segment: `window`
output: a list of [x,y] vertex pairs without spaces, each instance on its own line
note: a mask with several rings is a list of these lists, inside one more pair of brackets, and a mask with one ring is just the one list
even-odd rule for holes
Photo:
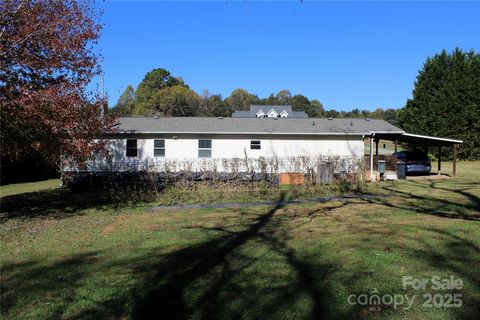
[[212,144],[212,140],[198,140],[198,157],[201,158],[211,158],[211,152]]
[[163,139],[158,139],[154,140],[154,157],[165,157],[165,140]]
[[253,150],[257,149],[257,150],[261,149],[261,141],[259,140],[251,140],[250,150],[251,149]]
[[126,142],[126,156],[129,157],[136,157],[137,155],[137,140],[135,139],[127,139]]

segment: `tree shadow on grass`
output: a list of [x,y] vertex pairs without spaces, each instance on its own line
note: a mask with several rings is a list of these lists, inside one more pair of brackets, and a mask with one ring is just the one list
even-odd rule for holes
[[[358,246],[363,252],[379,246],[372,243],[372,239],[377,238],[383,239],[379,251],[383,251],[381,259],[385,259],[389,255],[401,256],[397,266],[392,264],[391,268],[401,268],[405,267],[403,259],[416,261],[416,265],[410,266],[414,274],[404,272],[404,276],[410,276],[416,279],[430,279],[434,276],[440,276],[441,280],[448,279],[452,276],[462,280],[464,289],[456,290],[429,290],[433,294],[437,293],[446,294],[461,293],[462,306],[449,309],[454,319],[477,319],[480,312],[480,307],[478,298],[480,294],[480,271],[476,266],[480,265],[480,247],[472,241],[443,228],[415,226],[406,227],[401,225],[387,229],[380,226],[365,226],[359,225],[351,228],[351,232],[355,232],[366,235],[358,238]],[[393,293],[401,294],[416,295],[421,303],[419,308],[429,312],[429,308],[422,305],[425,300],[422,296],[432,287],[431,281],[426,285],[426,291],[409,289],[403,292],[402,280],[400,276]],[[418,270],[421,274],[415,273],[419,265],[421,266]]]
[[[368,203],[383,206],[390,209],[396,209],[428,215],[440,218],[446,218],[442,222],[446,224],[444,228],[434,227],[424,227],[420,225],[410,226],[410,230],[406,230],[404,225],[394,226],[396,221],[392,221],[393,226],[389,229],[382,226],[365,226],[361,225],[355,226],[353,231],[370,235],[359,239],[359,247],[366,249],[370,246],[372,237],[380,237],[384,240],[385,254],[392,252],[406,255],[430,266],[431,276],[436,275],[440,272],[447,276],[454,275],[467,282],[471,292],[477,292],[472,295],[463,295],[463,307],[452,309],[452,314],[461,319],[478,319],[480,308],[478,297],[480,293],[480,271],[476,266],[480,266],[480,247],[474,242],[465,237],[460,233],[454,233],[448,229],[448,219],[454,219],[463,220],[467,223],[478,224],[480,220],[480,198],[470,191],[478,187],[478,184],[470,184],[455,185],[450,188],[442,187],[435,181],[431,181],[427,184],[415,181],[410,182],[420,187],[443,192],[439,194],[432,192],[422,194],[386,188],[398,197],[398,201],[391,201],[391,199],[365,199]],[[393,242],[388,239],[404,239],[400,242]],[[438,243],[443,243],[439,247]]]
[[55,188],[57,189],[46,190],[2,197],[0,200],[1,204],[0,209],[0,222],[13,218],[27,219],[34,218],[63,218],[81,214],[84,209],[94,208],[104,210],[118,209],[126,205],[131,205],[131,199],[126,194],[124,198],[119,194],[115,200],[105,198],[98,192],[88,192],[72,193],[68,188]]
[[[272,318],[281,317],[283,312],[306,319],[322,318],[328,311],[323,303],[327,300],[330,291],[318,279],[326,276],[334,266],[328,265],[311,265],[295,255],[294,251],[288,248],[283,238],[275,230],[280,225],[275,220],[275,214],[284,204],[283,197],[275,207],[263,214],[256,216],[252,223],[243,230],[236,232],[220,228],[214,228],[223,235],[207,242],[180,250],[163,258],[159,264],[152,267],[158,271],[144,282],[145,286],[137,295],[132,318],[137,319],[151,318],[160,319],[215,319],[225,317],[235,319],[246,317],[255,318],[267,315]],[[257,254],[245,251],[241,248],[248,242],[253,244],[249,250],[264,250],[273,249],[276,254]],[[285,270],[278,270],[278,265],[287,263],[289,271],[284,275]],[[258,264],[263,265],[272,270],[258,270]],[[294,311],[288,310],[287,306],[293,307]]]
[[443,188],[439,186],[438,187],[438,182],[432,181],[430,183],[430,188],[450,192],[452,192],[462,196],[469,200],[469,206],[480,213],[480,197],[477,196],[467,191],[471,190],[479,188],[478,184],[464,184],[465,187],[459,189]]
[[[71,318],[126,317],[134,319],[190,319],[289,318],[316,319],[335,318],[339,315],[338,310],[333,310],[329,301],[334,299],[326,278],[340,266],[324,262],[314,262],[319,251],[313,256],[300,255],[288,245],[288,229],[283,220],[277,218],[276,214],[285,204],[283,196],[274,208],[264,212],[255,212],[249,216],[249,223],[240,226],[228,227],[211,229],[198,227],[206,232],[214,232],[218,235],[211,240],[166,252],[160,249],[150,250],[135,257],[104,261],[95,253],[71,258],[46,266],[34,262],[23,265],[9,265],[4,271],[8,274],[14,273],[5,283],[8,306],[15,305],[15,291],[22,294],[21,300],[38,300],[41,295],[61,295],[63,286],[68,287],[69,292],[58,300],[64,301],[50,315],[57,317],[63,316],[67,305],[76,299],[76,290],[83,285],[82,278],[93,278],[92,271],[85,270],[88,263],[95,264],[95,272],[108,274],[112,268],[128,268],[139,282],[133,288],[104,300],[91,301],[88,306],[72,314]],[[59,284],[56,278],[65,274],[66,278]]]
[[31,261],[2,265],[2,273],[4,277],[1,283],[1,313],[6,315],[17,302],[17,300],[28,301],[37,301],[41,298],[51,298],[56,295],[62,295],[61,302],[51,303],[44,303],[45,307],[49,309],[49,315],[53,318],[60,318],[64,312],[68,303],[75,299],[75,292],[83,278],[82,268],[89,264],[93,264],[97,261],[96,252],[90,252],[68,257],[59,261],[49,264],[44,264],[37,261]]
[[401,198],[401,202],[393,202],[388,199],[366,199],[369,203],[376,204],[380,204],[392,208],[401,209],[434,216],[455,219],[459,219],[473,221],[480,221],[480,198],[467,191],[477,187],[475,186],[458,189],[443,188],[438,186],[436,182],[431,181],[428,185],[413,181],[409,181],[409,183],[417,184],[421,187],[428,187],[434,191],[439,190],[449,192],[453,195],[459,195],[467,199],[467,203],[457,201],[448,199],[445,194],[440,196],[420,194],[400,190],[390,187],[383,188]]

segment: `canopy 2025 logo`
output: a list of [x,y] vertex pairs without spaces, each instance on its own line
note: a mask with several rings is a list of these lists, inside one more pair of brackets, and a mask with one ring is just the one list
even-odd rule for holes
[[[390,294],[391,293],[381,294],[376,288],[369,293],[355,294],[350,294],[347,298],[347,302],[351,305],[359,305],[368,307],[370,311],[377,312],[381,311],[383,305],[394,309],[401,308],[408,311],[418,299],[424,308],[460,308],[463,304],[461,291],[464,285],[462,280],[452,275],[450,278],[443,278],[439,276],[433,276],[430,278],[415,278],[411,276],[404,276],[402,280],[403,289],[408,290],[412,289],[416,291],[430,291],[425,293],[413,294],[400,294],[398,293]],[[437,291],[434,293],[431,291]]]

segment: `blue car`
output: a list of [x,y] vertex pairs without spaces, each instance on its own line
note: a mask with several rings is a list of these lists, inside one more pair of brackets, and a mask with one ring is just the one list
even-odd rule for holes
[[397,161],[402,161],[406,163],[406,175],[423,174],[429,174],[431,171],[431,162],[426,153],[419,151],[401,151],[393,154],[397,157]]

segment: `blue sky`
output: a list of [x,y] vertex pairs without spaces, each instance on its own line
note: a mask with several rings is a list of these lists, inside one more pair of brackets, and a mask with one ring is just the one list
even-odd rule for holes
[[104,11],[102,19],[105,25],[99,45],[103,58],[102,67],[105,74],[105,86],[111,106],[115,104],[119,96],[129,83],[136,87],[150,69],[162,67],[183,78],[200,95],[204,89],[227,96],[236,88],[244,88],[263,97],[283,89],[321,100],[326,109],[348,110],[356,108],[373,110],[377,107],[402,107],[411,95],[415,78],[425,59],[444,49],[451,51],[457,46],[463,49],[480,51],[480,2],[331,2],[305,1],[299,5],[295,1],[259,2],[250,0],[245,3],[236,1],[192,2],[179,1],[175,2],[149,1],[141,2],[109,1],[100,4]]

